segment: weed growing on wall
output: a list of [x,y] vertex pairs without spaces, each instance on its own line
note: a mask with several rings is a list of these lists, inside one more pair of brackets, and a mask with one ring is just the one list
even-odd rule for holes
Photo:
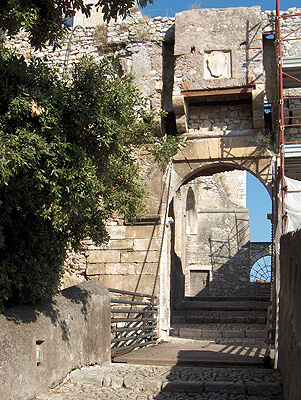
[[262,148],[261,151],[264,152],[271,149],[272,134],[270,132],[268,133],[259,132],[257,136],[257,137]]
[[95,44],[97,45],[98,50],[100,54],[105,54],[109,52],[110,51],[110,47],[108,43],[107,27],[108,26],[104,24],[100,24],[95,27],[93,35]]

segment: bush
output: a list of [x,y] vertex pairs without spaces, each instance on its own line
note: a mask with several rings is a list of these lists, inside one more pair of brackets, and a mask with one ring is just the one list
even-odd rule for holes
[[154,141],[152,130],[153,114],[147,111],[146,103],[128,77],[119,77],[112,66],[105,60],[98,64],[86,58],[73,67],[72,77],[63,80],[57,72],[38,60],[33,60],[28,65],[22,57],[2,48],[0,54],[0,139],[1,143],[0,172],[0,309],[24,302],[33,302],[56,291],[63,272],[63,263],[68,245],[78,251],[82,239],[90,236],[98,245],[108,239],[104,222],[115,212],[132,219],[142,212],[141,202],[144,192],[139,176],[139,169],[132,155],[132,147],[145,145]]

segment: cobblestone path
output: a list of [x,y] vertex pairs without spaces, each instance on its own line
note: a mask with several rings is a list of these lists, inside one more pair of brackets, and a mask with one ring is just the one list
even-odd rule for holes
[[221,368],[166,366],[138,365],[124,364],[108,364],[100,366],[92,366],[73,371],[63,384],[53,389],[46,394],[38,396],[35,400],[109,400],[122,399],[145,400],[186,400],[190,399],[201,400],[282,400],[281,391],[281,377],[278,371],[260,368]]

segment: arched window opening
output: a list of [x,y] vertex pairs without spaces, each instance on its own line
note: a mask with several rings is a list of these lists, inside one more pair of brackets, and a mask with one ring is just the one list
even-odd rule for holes
[[257,260],[253,265],[250,272],[250,282],[254,282],[263,283],[271,282],[271,256],[264,256]]
[[190,186],[187,193],[186,208],[186,233],[189,234],[196,234],[197,232],[197,217],[195,203],[195,196],[193,191],[191,187]]

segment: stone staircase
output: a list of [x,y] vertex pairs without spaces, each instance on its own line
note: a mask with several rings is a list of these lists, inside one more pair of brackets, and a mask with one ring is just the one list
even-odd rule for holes
[[268,308],[271,303],[267,298],[244,297],[238,298],[222,297],[214,297],[190,298],[188,297],[177,304],[172,312],[172,317],[170,335],[186,338],[213,340],[222,339],[257,339],[267,341],[267,322]]
[[74,400],[89,399],[93,400],[102,399],[112,400],[119,399],[146,400],[223,400],[283,400],[282,393],[282,380],[279,372],[274,370],[266,370],[259,368],[201,368],[119,364],[106,364],[108,365],[86,367],[79,370],[72,371],[65,383],[57,387],[47,394],[38,396],[36,400]]

